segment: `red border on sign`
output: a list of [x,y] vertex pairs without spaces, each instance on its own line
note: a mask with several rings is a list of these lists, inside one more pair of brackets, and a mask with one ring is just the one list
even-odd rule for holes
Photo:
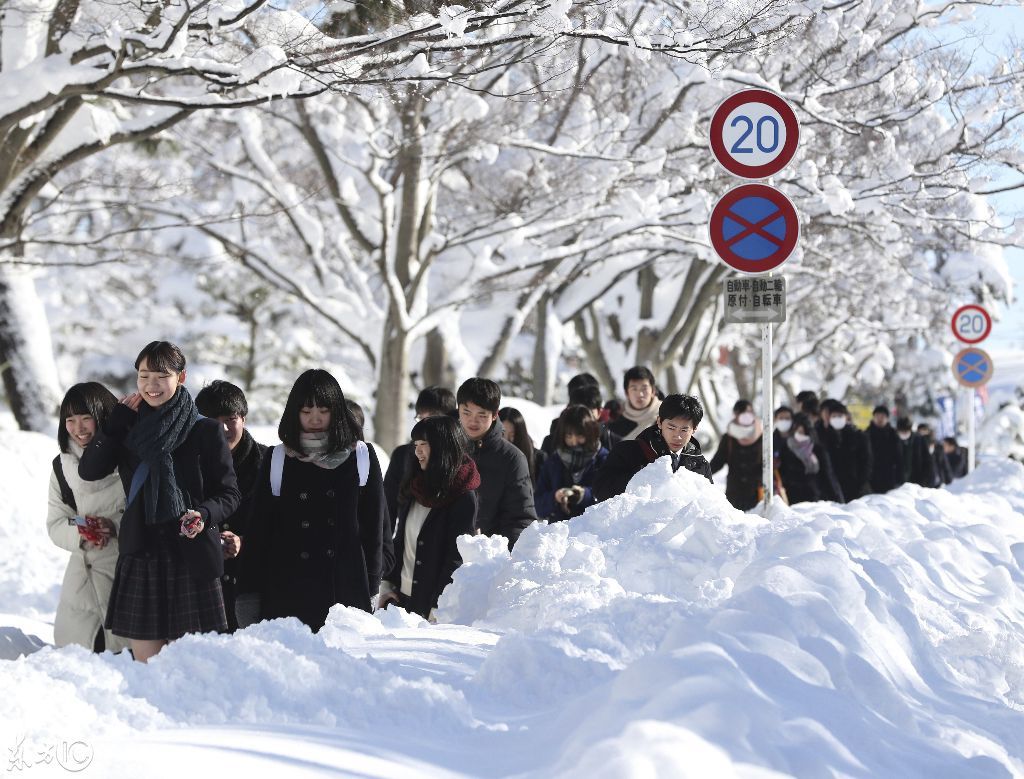
[[[749,274],[762,274],[775,270],[787,260],[796,247],[799,236],[799,221],[794,205],[790,199],[775,188],[760,184],[742,184],[728,191],[713,208],[709,221],[709,236],[712,247],[725,264],[739,272]],[[765,260],[749,260],[734,253],[729,247],[723,236],[724,221],[732,206],[740,199],[752,196],[766,198],[776,205],[785,220],[786,236],[775,255]]]
[[[963,343],[972,344],[976,344],[985,340],[990,334],[992,327],[992,320],[987,310],[980,306],[975,304],[968,304],[957,309],[952,318],[951,322],[951,326],[954,336]],[[979,338],[971,340],[963,337],[956,329],[956,322],[958,317],[967,310],[974,310],[980,312],[986,322],[986,326],[984,332]]]
[[[769,91],[760,89],[750,89],[733,94],[722,102],[713,114],[709,130],[710,146],[717,161],[729,172],[739,177],[749,179],[763,179],[778,173],[792,160],[799,143],[799,124],[792,108],[783,98]],[[786,131],[786,141],[780,154],[771,162],[761,165],[745,165],[729,154],[724,141],[724,124],[727,117],[736,107],[748,103],[764,103],[774,109],[782,118]]]
[[[976,347],[968,347],[957,353],[953,360],[952,366],[952,371],[958,383],[962,386],[969,388],[974,388],[983,386],[990,381],[994,373],[994,364],[990,355],[985,351]],[[988,371],[982,379],[976,382],[969,382],[964,380],[957,369],[957,366],[963,356],[970,352],[976,352],[982,354],[988,365]]]

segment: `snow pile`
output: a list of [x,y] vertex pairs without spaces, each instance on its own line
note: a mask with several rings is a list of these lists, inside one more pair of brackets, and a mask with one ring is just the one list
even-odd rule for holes
[[[993,461],[947,492],[910,486],[848,505],[778,506],[768,521],[733,510],[702,478],[684,471],[672,476],[665,461],[656,463],[637,476],[627,494],[593,508],[575,522],[530,528],[522,537],[511,560],[489,539],[467,539],[462,546],[467,562],[441,601],[441,618],[506,631],[477,676],[492,697],[523,703],[580,698],[553,727],[567,733],[559,771],[580,763],[599,768],[610,754],[642,756],[660,749],[682,755],[695,734],[740,760],[800,776],[831,772],[877,775],[995,775],[1019,771],[1024,701],[1024,605],[1018,586],[1024,579],[1024,469],[1009,461]],[[636,732],[639,720],[673,725]]]
[[[665,461],[638,473],[627,494],[597,506],[575,521],[526,530],[510,557],[499,539],[463,538],[464,564],[439,606],[441,625],[391,610],[374,615],[336,607],[317,636],[293,619],[259,624],[232,636],[193,636],[171,644],[147,667],[118,656],[48,648],[0,666],[0,731],[27,733],[37,741],[89,733],[99,776],[178,775],[183,771],[286,769],[289,775],[431,776],[744,777],[839,775],[992,777],[1024,774],[1024,605],[1018,588],[1024,577],[1024,466],[994,460],[947,491],[908,487],[848,504],[777,506],[768,520],[731,509],[718,489],[684,470],[672,475]],[[16,498],[0,532],[39,508],[27,492],[28,479],[0,468],[0,488]],[[5,604],[16,585],[3,578]]]

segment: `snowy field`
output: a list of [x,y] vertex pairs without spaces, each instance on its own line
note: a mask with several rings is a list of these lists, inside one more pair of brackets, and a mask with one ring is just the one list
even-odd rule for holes
[[121,656],[39,647],[50,641],[64,554],[51,545],[44,529],[44,494],[55,444],[48,436],[0,431],[0,656],[0,726],[12,776],[67,776],[62,762],[97,777],[173,776],[540,777],[998,777],[1024,775],[1024,468],[1009,461],[991,461],[948,491],[909,487],[844,506],[823,503],[775,510],[769,521],[732,510],[720,491],[685,470],[672,476],[662,461],[640,473],[624,496],[593,508],[577,521],[527,530],[510,559],[500,540],[466,539],[465,564],[443,598],[437,627],[392,611],[376,616],[337,607],[318,636],[293,619],[260,624],[232,636],[188,637],[170,646],[146,667]]

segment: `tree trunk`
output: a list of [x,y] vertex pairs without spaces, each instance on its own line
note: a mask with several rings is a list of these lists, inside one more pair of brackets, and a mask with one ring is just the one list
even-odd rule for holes
[[0,369],[8,403],[20,429],[48,433],[53,433],[53,418],[57,415],[60,399],[56,369],[46,314],[30,273],[4,267],[0,272]]
[[411,420],[407,403],[407,385],[409,366],[409,347],[408,334],[400,327],[397,315],[389,310],[382,347],[374,417],[375,441],[389,452],[399,444],[405,442],[409,433]]
[[534,346],[532,363],[534,402],[543,406],[551,405],[553,401],[554,388],[558,362],[561,354],[562,338],[561,330],[562,324],[554,313],[550,294],[545,294],[537,304],[537,330]]
[[449,360],[447,346],[442,333],[435,327],[426,337],[425,350],[422,367],[422,376],[423,386],[440,386],[454,389],[456,379],[454,370]]
[[[639,310],[640,324],[637,335],[637,341],[634,364],[650,366],[658,357],[657,352],[661,333],[644,323],[654,318],[654,293],[658,278],[652,266],[645,266],[637,273],[637,283],[640,291]],[[655,370],[656,375],[661,372]]]

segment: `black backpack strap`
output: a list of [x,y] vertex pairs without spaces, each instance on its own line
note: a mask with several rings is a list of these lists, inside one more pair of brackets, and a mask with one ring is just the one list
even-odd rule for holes
[[59,454],[53,461],[52,466],[57,479],[60,490],[62,501],[67,505],[77,512],[77,505],[72,491],[68,483],[64,474]]

